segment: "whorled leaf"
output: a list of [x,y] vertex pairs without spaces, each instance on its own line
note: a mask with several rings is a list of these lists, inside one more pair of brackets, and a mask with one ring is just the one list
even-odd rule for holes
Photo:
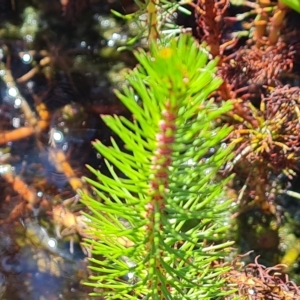
[[[127,77],[132,88],[125,88],[123,92],[117,92],[118,97],[133,114],[133,122],[118,116],[102,116],[103,120],[120,138],[124,143],[124,152],[114,140],[109,148],[99,141],[94,142],[95,149],[104,157],[111,176],[107,176],[89,166],[90,171],[97,177],[97,181],[86,178],[87,182],[93,186],[102,203],[82,194],[82,200],[90,209],[91,215],[87,217],[92,221],[88,234],[93,237],[85,242],[92,247],[93,259],[91,269],[95,272],[87,284],[95,287],[95,295],[101,295],[107,299],[214,299],[222,294],[220,288],[223,283],[221,275],[228,270],[215,262],[223,256],[231,242],[218,243],[228,228],[224,215],[231,203],[224,199],[223,191],[226,181],[216,182],[215,177],[216,173],[230,156],[230,147],[220,147],[221,141],[229,135],[230,127],[214,128],[214,120],[230,109],[230,103],[225,104],[220,108],[206,98],[222,83],[215,75],[217,61],[209,61],[206,49],[198,45],[190,35],[182,35],[177,39],[172,39],[165,47],[152,42],[150,53],[141,50],[135,54],[140,65]],[[208,155],[211,149],[215,149],[215,153]],[[141,101],[136,103],[136,93]]]

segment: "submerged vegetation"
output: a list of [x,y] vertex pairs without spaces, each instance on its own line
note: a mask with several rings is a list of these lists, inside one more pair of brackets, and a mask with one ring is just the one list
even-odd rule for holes
[[[299,299],[299,203],[297,190],[300,149],[299,130],[300,107],[299,92],[299,1],[211,1],[114,1],[82,0],[16,1],[6,0],[1,2],[0,122],[1,184],[3,191],[0,201],[1,211],[0,276],[3,280],[2,299],[51,299],[59,296],[67,299],[89,299],[88,292],[98,299]],[[39,280],[49,285],[43,292],[39,286]]]
[[[244,3],[251,8],[243,14],[230,17],[225,15],[230,2],[199,1],[196,5],[192,3],[199,26],[197,36],[202,41],[206,42],[211,55],[219,58],[217,73],[223,81],[219,88],[212,92],[215,113],[227,104],[232,104],[232,109],[223,115],[212,118],[214,136],[209,137],[212,143],[217,136],[218,124],[230,124],[234,130],[226,137],[227,145],[233,148],[234,158],[227,160],[223,175],[236,174],[233,184],[241,184],[242,188],[236,195],[236,200],[239,205],[238,219],[250,210],[255,214],[239,221],[241,234],[245,223],[253,229],[253,239],[266,239],[264,247],[270,251],[279,245],[278,229],[284,222],[275,205],[276,198],[283,191],[278,176],[286,175],[288,179],[294,177],[299,154],[299,141],[297,131],[299,120],[299,105],[298,88],[284,84],[288,75],[294,71],[294,62],[297,55],[297,45],[294,38],[297,33],[289,31],[288,24],[283,21],[288,14],[288,7],[281,3],[276,6],[270,3]],[[197,119],[198,129],[186,125],[184,131],[171,127],[178,135],[172,139],[163,160],[168,161],[158,178],[164,183],[152,185],[151,172],[143,168],[157,169],[150,158],[143,163],[134,156],[146,158],[146,153],[138,155],[149,144],[148,135],[156,127],[146,128],[139,121],[151,124],[153,119],[159,124],[165,119],[163,114],[166,104],[160,105],[161,117],[150,116],[148,111],[155,111],[155,102],[162,98],[165,102],[179,90],[173,83],[173,79],[164,80],[162,69],[154,71],[155,66],[161,59],[156,56],[158,49],[148,54],[138,55],[144,80],[138,80],[138,70],[128,78],[134,90],[125,92],[126,98],[119,93],[119,98],[131,109],[135,123],[129,123],[121,118],[105,118],[109,127],[113,129],[124,142],[126,151],[123,155],[118,145],[113,142],[113,148],[102,147],[97,141],[95,148],[107,159],[113,181],[92,168],[93,173],[97,175],[99,182],[87,180],[94,186],[102,204],[84,195],[83,200],[94,214],[93,220],[99,223],[95,228],[106,228],[107,240],[102,232],[97,240],[87,240],[92,245],[92,252],[105,255],[103,260],[91,260],[97,265],[90,267],[97,273],[91,279],[100,294],[118,298],[118,290],[142,299],[142,295],[155,299],[176,299],[176,293],[182,293],[181,298],[192,299],[199,297],[206,285],[204,275],[199,284],[195,283],[197,271],[193,280],[194,286],[185,287],[180,278],[185,280],[185,273],[178,272],[166,253],[155,246],[164,248],[164,234],[167,227],[171,242],[167,247],[176,259],[178,241],[185,241],[180,248],[181,260],[187,257],[189,262],[198,262],[197,270],[201,268],[201,257],[196,249],[201,249],[201,239],[197,237],[198,246],[190,254],[184,246],[190,239],[186,233],[181,237],[181,227],[177,228],[176,218],[167,210],[176,211],[177,196],[169,185],[169,180],[180,195],[185,195],[176,214],[182,222],[187,212],[181,209],[193,199],[188,193],[189,189],[176,174],[176,160],[182,161],[185,152],[170,160],[167,156],[176,153],[176,143],[181,141],[180,133],[190,136],[195,142],[206,129],[203,118]],[[268,268],[258,263],[246,266],[247,274],[245,278],[233,264],[224,285],[238,288],[239,297],[253,297],[257,299],[279,297],[286,299],[299,297],[299,289],[294,285],[290,285],[288,278],[281,280],[275,273],[284,269],[283,264]],[[165,24],[150,22],[158,19],[156,15],[160,13],[160,3],[150,1],[147,8],[150,42],[160,37],[158,44],[165,45],[165,36],[161,29]],[[205,163],[214,161],[214,155],[206,160],[207,149],[202,151],[200,144],[196,152],[192,153],[198,159],[190,158],[193,163],[191,172],[186,166],[180,165],[180,172],[190,171],[193,177],[206,178],[205,170],[211,170]],[[175,71],[168,64],[169,54],[174,59],[173,66],[179,66],[182,54],[179,46],[177,50],[165,48],[166,55],[164,66],[175,77],[183,69],[179,82],[183,85],[186,78],[188,90],[189,76],[185,76],[185,67]],[[213,227],[214,221],[208,219],[209,211],[214,215],[214,210],[205,210],[203,206],[196,214],[204,213],[193,226],[188,233],[201,232],[201,218],[205,219]],[[123,250],[115,257],[116,238],[126,232],[130,245],[129,249]],[[223,291],[216,280],[210,287],[211,294],[201,295],[207,299],[221,296]],[[228,23],[239,22],[248,20],[244,32],[228,32]],[[199,93],[195,93],[190,96],[189,106],[196,114],[201,115],[201,109],[209,108],[208,103],[197,107],[193,100]],[[155,234],[157,229],[159,234],[156,243],[151,241],[152,248],[147,247],[147,238]],[[148,155],[156,158],[162,138]],[[160,264],[153,272],[144,257]],[[135,90],[141,101],[142,112],[135,106]],[[150,107],[148,94],[140,94],[144,88],[154,95]],[[122,275],[131,273],[135,278],[134,282],[122,279]],[[110,163],[123,173],[126,179],[122,179],[115,172]],[[147,209],[150,205],[158,217],[152,218]],[[143,239],[139,241],[136,235],[140,229],[144,230]],[[168,285],[169,279],[177,284],[175,289]],[[150,79],[160,73],[160,80],[156,82]],[[152,191],[157,196],[154,206],[151,196]],[[273,255],[268,262],[272,264],[277,259]],[[198,196],[206,202],[206,197],[199,192]],[[129,215],[128,210],[133,209],[137,214]],[[241,35],[248,40],[243,46]],[[168,220],[160,221],[165,212]],[[146,224],[152,220],[158,227]],[[142,256],[138,250],[148,249]],[[140,290],[140,284],[145,289],[147,285],[150,290]],[[156,10],[148,10],[151,5],[156,6]],[[152,133],[158,136],[161,128]],[[159,278],[153,286],[152,278]],[[219,293],[214,294],[214,283]],[[222,145],[220,139],[214,147]],[[136,170],[140,170],[141,178],[136,174]],[[189,180],[196,189],[197,183]],[[194,57],[186,51],[187,58]],[[124,254],[130,263],[124,262]],[[214,256],[214,262],[222,258]],[[227,289],[228,293],[234,294],[233,290]],[[172,237],[172,228],[177,229]],[[250,221],[256,215],[257,221]],[[114,285],[119,287],[108,291]],[[252,15],[256,15],[254,19],[248,19]],[[221,266],[223,273],[227,267]],[[130,135],[125,134],[129,127]],[[207,143],[202,140],[202,147]],[[132,195],[133,190],[138,196]],[[126,220],[125,225],[120,220]],[[211,237],[216,235],[211,231]],[[284,257],[283,262],[289,261]],[[177,105],[181,103],[178,98]],[[223,178],[220,183],[225,183]]]

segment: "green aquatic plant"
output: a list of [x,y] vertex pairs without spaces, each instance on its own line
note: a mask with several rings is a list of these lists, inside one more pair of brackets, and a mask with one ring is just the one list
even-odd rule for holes
[[[185,6],[193,1],[187,0],[178,1],[166,0],[153,0],[145,1],[135,0],[135,2],[137,9],[134,13],[125,15],[121,14],[116,11],[113,11],[113,14],[119,17],[128,21],[136,24],[139,33],[133,38],[127,41],[127,46],[134,44],[138,41],[140,42],[142,39],[146,37],[148,41],[155,40],[162,38],[162,36],[166,36],[170,37],[182,32],[182,28],[176,24],[176,17],[179,12],[188,15],[192,14]],[[192,29],[184,29],[186,31]]]
[[85,179],[94,189],[97,199],[86,194],[82,194],[82,202],[90,209],[90,214],[86,216],[89,221],[89,229],[85,233],[90,236],[85,243],[91,250],[91,269],[93,273],[86,284],[95,287],[93,295],[100,295],[107,299],[215,299],[231,292],[231,289],[222,289],[225,281],[224,274],[230,269],[220,263],[232,243],[226,240],[225,234],[228,229],[228,213],[231,202],[225,199],[224,191],[227,180],[217,181],[215,175],[231,156],[231,147],[222,147],[222,140],[227,137],[231,130],[228,126],[216,128],[215,121],[224,113],[231,109],[230,101],[218,108],[212,100],[207,100],[210,94],[220,86],[221,80],[215,75],[217,60],[208,61],[208,54],[205,46],[199,46],[191,36],[183,34],[177,39],[172,39],[164,45],[152,41],[149,54],[142,50],[134,52],[139,64],[128,76],[129,87],[125,87],[123,92],[117,92],[117,96],[132,113],[132,120],[119,116],[101,116],[104,121],[118,136],[123,142],[122,147],[112,138],[110,148],[99,141],[94,142],[94,147],[104,158],[111,176],[107,176],[89,166],[90,171],[96,176],[98,180]]

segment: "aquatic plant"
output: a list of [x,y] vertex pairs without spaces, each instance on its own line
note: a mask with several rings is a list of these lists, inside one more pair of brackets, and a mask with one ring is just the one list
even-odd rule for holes
[[[234,103],[233,108],[225,122],[234,126],[234,130],[227,140],[236,144],[235,151],[236,157],[227,169],[230,173],[234,172],[245,187],[244,192],[238,196],[242,204],[253,204],[267,213],[277,214],[274,204],[274,193],[270,192],[274,184],[272,180],[282,173],[291,177],[296,167],[296,162],[299,156],[297,142],[294,132],[298,118],[297,112],[299,108],[295,96],[299,92],[299,88],[286,86],[286,78],[294,71],[299,51],[297,35],[298,29],[291,28],[285,21],[288,15],[289,8],[283,2],[273,3],[266,1],[231,1],[232,5],[241,6],[247,11],[228,17],[226,14],[229,1],[199,1],[194,9],[199,27],[198,37],[201,41],[205,41],[213,51],[213,56],[219,56],[218,75],[223,79],[223,83],[219,89],[217,99],[222,101],[229,100]],[[243,31],[228,33],[229,26],[242,21]],[[241,37],[247,38],[247,43],[241,43]],[[292,100],[290,105],[284,106],[283,102]],[[288,94],[283,94],[288,90]]]
[[[150,53],[140,52],[135,54],[140,64],[130,75],[128,80],[131,87],[117,93],[119,98],[132,113],[133,121],[118,116],[101,116],[107,125],[120,137],[124,146],[112,140],[112,147],[107,147],[98,141],[93,144],[104,159],[111,176],[105,176],[95,169],[89,168],[99,181],[85,179],[95,190],[95,197],[83,195],[83,202],[91,211],[91,215],[85,215],[89,228],[85,233],[87,246],[92,252],[91,267],[93,273],[88,284],[96,289],[93,295],[101,295],[110,299],[128,298],[137,299],[214,299],[218,297],[234,299],[232,287],[238,287],[238,297],[250,297],[251,293],[270,297],[299,295],[299,289],[294,285],[290,287],[288,278],[283,282],[278,282],[277,275],[284,269],[282,265],[268,268],[256,262],[245,267],[246,275],[232,263],[231,267],[222,263],[222,257],[227,252],[212,253],[211,260],[204,256],[203,249],[213,249],[211,242],[221,241],[223,231],[226,226],[214,233],[210,229],[225,221],[227,216],[220,217],[218,209],[212,210],[212,203],[219,205],[220,194],[216,192],[220,186],[226,187],[227,178],[217,184],[214,174],[227,163],[225,175],[235,172],[243,188],[236,197],[241,207],[254,204],[266,215],[274,214],[278,217],[274,202],[277,193],[271,178],[284,173],[290,176],[299,156],[295,132],[298,118],[298,89],[282,85],[282,72],[291,73],[297,52],[291,39],[281,40],[281,34],[287,31],[284,21],[288,10],[284,4],[246,2],[242,4],[251,8],[250,12],[234,17],[224,17],[230,1],[203,1],[190,5],[194,8],[199,29],[197,38],[208,45],[208,51],[186,40],[184,56],[182,50],[182,36],[177,42],[168,40],[162,34],[164,23],[157,21],[161,13],[158,2],[150,1],[140,7],[139,16],[141,11],[147,11],[148,21],[148,40],[151,45]],[[220,58],[207,64],[214,64],[214,70],[222,79],[202,97],[204,86],[199,82],[196,92],[191,92],[195,87],[188,75],[199,61],[196,56],[201,55]],[[231,22],[245,20],[250,22],[246,35],[250,40],[241,47],[238,33],[229,35],[226,26]],[[210,143],[217,149],[225,137],[236,157],[225,153],[221,160],[214,158],[220,154],[220,149],[208,158]],[[234,130],[219,138],[224,129],[223,124],[230,124]],[[215,137],[211,141],[203,139],[204,131]],[[203,179],[211,170],[215,170],[212,180]],[[212,102],[205,99],[211,95],[215,96]],[[184,143],[196,146],[188,150]],[[249,281],[254,282],[252,289],[248,289]],[[180,102],[186,91],[190,95]],[[180,117],[190,110],[186,119]],[[203,192],[204,185],[211,196]],[[221,222],[213,223],[217,215]],[[208,116],[210,126],[204,125]],[[197,197],[192,193],[196,190],[200,192]],[[204,233],[204,222],[209,233]],[[290,98],[290,105],[283,104]],[[206,270],[199,275],[199,268]],[[202,65],[203,73],[208,68]],[[247,19],[253,14],[255,19]]]
[[234,299],[240,299],[244,300],[249,299],[298,299],[300,294],[300,289],[294,283],[290,281],[287,274],[284,279],[281,272],[285,265],[279,264],[272,267],[266,267],[258,262],[258,257],[255,258],[254,263],[249,263],[241,270],[239,260],[246,255],[239,255],[233,263],[234,269],[230,271],[230,276],[228,276],[228,284],[237,284],[239,288],[238,294],[239,298],[234,298],[230,296],[224,298],[225,300]]
[[222,82],[215,75],[217,60],[208,61],[206,46],[199,46],[190,35],[182,35],[177,39],[173,39],[165,45],[152,43],[149,54],[141,50],[135,53],[139,66],[129,74],[128,80],[131,86],[122,92],[117,92],[118,97],[132,113],[133,121],[119,116],[102,116],[103,120],[120,138],[124,144],[124,149],[113,138],[111,147],[106,146],[100,141],[94,142],[94,146],[105,159],[111,176],[106,176],[96,169],[88,167],[98,180],[85,179],[94,189],[96,198],[83,193],[82,202],[92,211],[87,217],[89,228],[86,232],[90,237],[85,242],[90,248],[93,256],[90,260],[93,274],[87,284],[96,288],[92,295],[101,295],[109,299],[212,299],[233,292],[221,290],[225,280],[222,276],[230,269],[218,262],[227,253],[232,242],[224,240],[224,234],[228,229],[226,214],[231,204],[224,195],[223,191],[227,180],[217,181],[215,176],[230,156],[231,147],[221,147],[222,140],[232,131],[228,126],[215,128],[215,120],[231,108],[229,101],[219,108],[207,98]]
[[[128,166],[116,166],[104,189],[89,195],[107,208],[101,218],[106,218],[96,235],[93,221],[99,217],[91,211],[92,217],[81,214],[87,209],[77,202],[79,189],[86,193],[91,193],[86,184],[82,182],[80,163],[87,160],[90,140],[98,136],[105,145],[111,132],[97,119],[99,114],[129,114],[121,103],[116,103],[110,92],[103,89],[103,68],[97,63],[103,58],[128,60],[127,54],[111,57],[112,48],[123,46],[130,36],[135,38],[128,42],[147,47],[148,43],[160,43],[152,48],[150,54],[139,53],[149,64],[155,64],[151,59],[159,57],[169,58],[168,53],[173,57],[175,81],[186,77],[187,69],[167,39],[184,30],[172,22],[179,16],[179,23],[182,24],[181,15],[175,11],[183,8],[180,5],[190,5],[195,9],[198,39],[207,43],[208,47],[195,47],[210,57],[218,57],[217,76],[224,80],[217,92],[210,89],[215,100],[204,101],[179,134],[194,132],[190,140],[198,138],[196,131],[200,129],[194,124],[207,108],[210,115],[224,106],[233,108],[216,118],[205,130],[213,136],[225,124],[234,128],[224,141],[234,145],[234,157],[225,165],[225,176],[237,173],[229,185],[239,205],[234,213],[223,216],[226,223],[230,217],[240,222],[236,225],[241,254],[251,249],[262,255],[259,260],[243,269],[237,268],[235,259],[229,272],[208,283],[214,287],[221,283],[217,293],[230,294],[233,285],[238,288],[238,299],[276,298],[296,298],[300,292],[281,271],[291,271],[298,262],[297,212],[299,204],[281,206],[278,193],[295,196],[295,192],[283,190],[288,187],[282,179],[290,182],[299,160],[299,85],[298,58],[299,55],[299,29],[297,28],[297,15],[281,2],[220,0],[221,1],[199,0],[197,3],[152,0],[147,2],[136,1],[136,6],[132,5],[134,1],[122,1],[122,9],[131,12],[138,7],[139,11],[127,16],[129,32],[122,23],[118,29],[115,18],[105,16],[109,5],[102,3],[101,12],[97,11],[98,1],[67,0],[53,10],[50,21],[45,3],[33,5],[32,1],[23,1],[30,4],[14,5],[13,1],[4,1],[3,7],[7,9],[1,31],[1,82],[6,92],[3,95],[0,141],[3,147],[0,152],[1,166],[0,174],[5,187],[1,204],[2,217],[0,223],[2,227],[21,222],[28,229],[34,225],[36,229],[34,234],[41,241],[41,247],[59,254],[60,249],[46,244],[55,230],[58,244],[71,240],[69,257],[76,253],[77,235],[102,243],[99,251],[112,245],[107,243],[110,236],[123,249],[111,253],[124,253],[120,278],[123,287],[127,285],[142,295],[142,283],[151,275],[145,273],[149,268],[151,256],[138,265],[141,254],[147,250],[161,249],[159,244],[146,248],[150,239],[139,243],[140,233],[150,233],[149,221],[157,221],[152,201],[156,196],[150,186],[156,184],[169,192],[170,185],[180,182],[183,169],[189,167],[182,198],[192,184],[196,189],[199,183],[194,182],[213,163],[215,147],[211,149],[197,145],[193,149],[206,149],[207,155],[199,155],[201,170],[195,168],[197,161],[190,158],[192,153],[179,152],[174,156],[172,147],[177,147],[176,140],[172,141],[172,125],[176,120],[170,120],[159,111],[157,120],[164,118],[171,136],[152,120],[150,133],[161,130],[153,143],[162,150],[156,154],[154,148],[146,149],[153,154],[144,164],[150,168],[149,174],[158,178],[156,181],[150,178],[145,185],[129,185],[132,190],[128,201],[115,190],[120,181],[127,186],[121,192],[127,191],[129,175],[149,170],[141,163],[140,155],[133,158],[138,165],[135,169],[128,156],[122,160],[130,165],[129,173],[124,171]],[[182,221],[185,223],[174,238],[173,226],[181,216],[181,198],[175,201],[177,215],[170,221],[172,230],[165,242],[169,249],[163,248],[162,254],[174,272],[170,275],[170,269],[162,273],[166,288],[174,276],[189,297],[188,290],[197,293],[192,284],[178,278],[184,272],[193,273],[192,267],[182,258],[190,242],[182,239],[202,229],[193,213]],[[169,88],[174,86],[151,80],[154,72],[161,72],[160,68],[144,70],[142,61],[138,69],[142,77],[135,76],[132,94],[138,102],[132,102],[134,125],[126,118],[115,119],[130,129],[130,138],[124,134],[124,143],[114,142],[120,151],[133,156],[138,151],[126,146],[138,129],[143,131],[139,141],[143,147],[151,138],[146,138],[138,117],[134,119],[135,108],[144,109],[144,98],[136,88],[143,80],[148,94],[155,83],[160,90],[150,99],[166,94],[161,86],[172,92],[172,96],[183,96]],[[113,202],[117,206],[136,208],[134,199],[148,205],[141,208],[138,207],[135,215],[124,219],[124,212],[118,213],[115,220],[107,212]],[[208,271],[185,278],[197,278],[196,284],[218,269],[225,272],[226,268],[221,259],[217,260],[219,253],[213,253],[213,262],[207,265]],[[97,289],[98,279],[96,277],[92,281],[96,293],[108,293],[107,287],[111,279],[95,261],[95,275],[103,275],[103,287]],[[172,200],[168,195],[162,199],[156,199],[163,208],[160,217],[167,224]],[[193,252],[215,245],[209,240],[198,239],[187,252],[193,258],[198,259]],[[287,216],[294,220],[294,227],[288,226],[295,240],[288,242],[286,231],[281,234]],[[97,80],[91,84],[92,89],[101,87],[97,94],[89,95],[89,85],[76,84],[86,78],[89,83],[92,81],[90,75]],[[91,163],[104,174],[108,170],[102,164],[101,154]],[[5,21],[10,11],[18,12],[21,23]],[[49,159],[55,178],[45,178],[46,165]],[[118,78],[118,88],[124,84],[119,72],[110,72],[108,77]],[[213,211],[207,219],[206,210],[199,216],[210,224],[213,223]],[[112,185],[120,202],[107,193]],[[200,95],[195,92],[189,99],[192,108],[195,98]],[[164,170],[173,184],[163,181]],[[93,259],[102,260],[101,255],[93,251]],[[86,242],[85,254],[89,254],[91,243]],[[27,151],[36,154],[33,164]],[[216,183],[215,175],[205,188]],[[127,88],[120,97],[130,97]],[[180,176],[173,178],[181,163]],[[149,167],[155,164],[163,167],[158,170]],[[28,141],[35,141],[29,148],[24,147]],[[135,238],[131,237],[132,231],[138,227]],[[108,227],[109,234],[106,240],[103,237]],[[119,232],[108,221],[115,222]],[[149,103],[147,112],[153,116]],[[222,234],[213,237],[214,240],[222,238]],[[20,171],[18,164],[27,165]],[[177,293],[171,286],[168,292]],[[225,299],[232,299],[234,295],[225,296]],[[146,285],[145,291],[155,285]],[[111,197],[105,202],[102,196]],[[111,155],[110,165],[115,165]],[[285,263],[289,268],[276,264]],[[191,82],[185,82],[186,90]],[[167,229],[159,237],[167,235]],[[196,22],[190,17],[188,23]],[[138,219],[137,215],[149,218]],[[50,235],[43,234],[46,228]],[[140,247],[132,256],[131,252]],[[153,49],[157,49],[157,54],[153,54]],[[172,166],[180,158],[183,160]]]

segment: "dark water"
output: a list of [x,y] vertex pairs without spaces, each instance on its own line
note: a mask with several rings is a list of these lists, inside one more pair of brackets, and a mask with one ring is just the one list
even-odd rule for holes
[[[51,213],[54,205],[59,205],[76,194],[74,186],[70,185],[70,176],[58,164],[55,157],[59,153],[63,153],[65,161],[77,178],[88,174],[84,164],[89,164],[104,171],[103,162],[91,146],[91,141],[98,139],[108,143],[111,134],[100,119],[99,113],[126,113],[114,95],[113,89],[118,88],[123,81],[121,74],[123,68],[134,63],[130,54],[116,52],[117,47],[125,43],[130,30],[110,15],[110,8],[121,10],[123,6],[118,2],[113,2],[109,5],[100,1],[90,1],[90,5],[81,5],[84,1],[68,1],[68,5],[62,7],[59,0],[43,1],[10,1],[2,0],[0,4],[0,56],[1,60],[0,101],[0,214],[0,291],[1,299],[11,300],[26,299],[88,299],[88,292],[92,291],[80,283],[88,278],[87,260],[79,244],[80,236],[76,233],[59,239]],[[27,103],[35,117],[33,122],[19,105],[22,101]],[[38,112],[41,104],[46,106],[47,117]],[[84,209],[80,204],[70,208],[73,213]],[[30,127],[35,127],[30,135],[20,131]],[[70,250],[70,238],[75,239],[74,249]],[[42,122],[47,119],[47,125],[43,127]],[[11,78],[7,79],[6,73],[11,74]]]

